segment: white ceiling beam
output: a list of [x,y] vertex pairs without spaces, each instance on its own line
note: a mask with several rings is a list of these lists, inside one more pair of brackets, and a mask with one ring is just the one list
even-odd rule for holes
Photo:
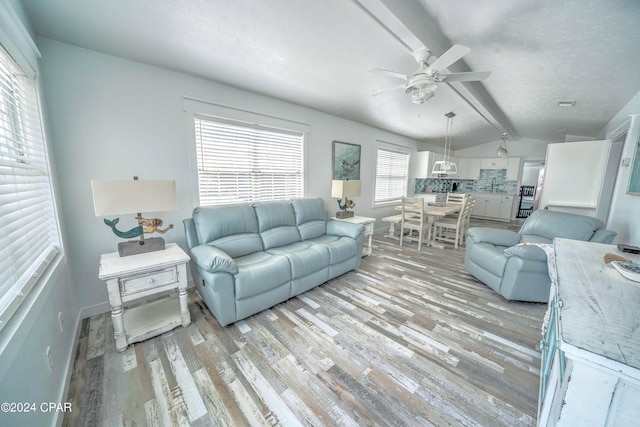
[[[440,56],[452,46],[451,42],[441,31],[436,20],[428,14],[424,7],[415,0],[352,0],[404,46],[410,52],[422,46],[427,47],[435,57]],[[453,82],[448,84],[451,88],[500,134],[507,133],[514,139],[519,138],[510,122],[482,84],[477,82]],[[448,68],[452,72],[462,72],[471,71],[462,58]]]

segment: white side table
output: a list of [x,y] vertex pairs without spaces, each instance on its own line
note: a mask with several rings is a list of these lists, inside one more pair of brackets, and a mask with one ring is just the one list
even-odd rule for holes
[[369,256],[372,252],[372,237],[374,228],[375,218],[360,216],[355,216],[348,218],[344,218],[330,217],[331,220],[348,222],[352,223],[364,225],[364,235],[363,256]]
[[[115,343],[117,351],[124,351],[130,343],[142,341],[173,329],[180,325],[187,327],[191,321],[188,308],[186,263],[191,259],[176,243],[168,243],[165,250],[123,257],[116,252],[100,255],[99,279],[106,281],[114,330]],[[123,303],[155,295],[172,290],[178,290],[178,299],[170,296],[130,308],[124,309]]]

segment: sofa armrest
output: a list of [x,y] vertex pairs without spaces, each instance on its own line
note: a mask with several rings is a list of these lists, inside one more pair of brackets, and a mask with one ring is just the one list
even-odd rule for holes
[[513,231],[486,227],[474,227],[467,230],[467,235],[472,239],[473,243],[489,243],[498,246],[504,246],[509,247],[514,246],[520,243],[521,235]]
[[504,250],[504,255],[508,258],[515,256],[525,259],[530,260],[547,262],[547,255],[545,251],[540,246],[533,244],[520,244],[508,248]]
[[360,224],[351,223],[340,221],[331,220],[327,222],[327,234],[339,236],[350,237],[354,239],[358,239],[362,234],[364,230],[364,226]]
[[591,238],[590,240],[591,242],[604,243],[611,243],[615,237],[616,237],[617,233],[609,230],[603,229],[598,229]]
[[215,247],[207,245],[201,245],[191,248],[190,253],[193,261],[201,268],[206,271],[211,273],[220,272],[226,272],[234,275],[239,273],[239,269],[237,264],[233,258],[223,251]]

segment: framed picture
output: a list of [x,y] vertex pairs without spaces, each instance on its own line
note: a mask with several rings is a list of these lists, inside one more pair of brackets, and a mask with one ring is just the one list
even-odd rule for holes
[[361,145],[353,144],[337,141],[333,141],[332,158],[333,171],[332,178],[334,180],[360,180],[360,161]]
[[627,193],[633,195],[640,195],[640,135],[637,142],[636,141],[635,153],[633,161]]

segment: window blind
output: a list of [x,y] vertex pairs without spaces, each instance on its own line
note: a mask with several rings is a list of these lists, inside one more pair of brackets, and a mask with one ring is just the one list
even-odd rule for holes
[[396,201],[407,195],[407,190],[409,159],[409,153],[405,153],[386,149],[378,148],[377,151],[374,204],[382,204]]
[[269,128],[261,125],[244,123],[196,114],[195,119],[195,126],[200,206],[294,198],[303,196],[303,146],[304,134],[300,132]]
[[4,326],[37,282],[58,251],[59,240],[48,167],[48,161],[45,149],[35,80],[26,76],[7,52],[0,46],[0,330]]

